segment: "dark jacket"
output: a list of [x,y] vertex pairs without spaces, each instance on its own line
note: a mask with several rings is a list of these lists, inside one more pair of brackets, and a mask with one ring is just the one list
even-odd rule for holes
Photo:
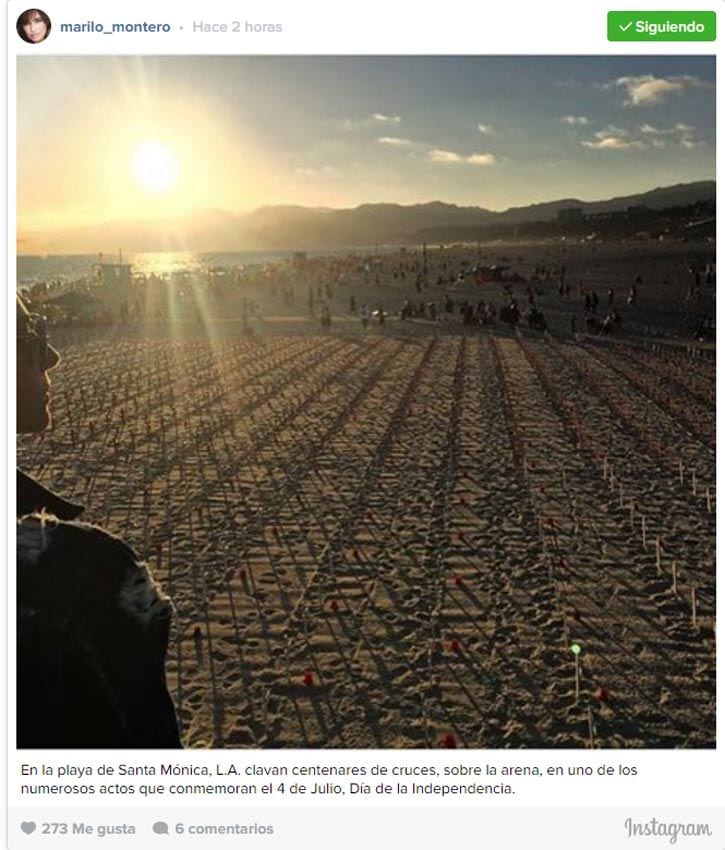
[[43,511],[63,520],[74,520],[84,511],[84,506],[72,503],[46,488],[30,476],[17,469],[17,516],[24,516],[31,513]]
[[165,665],[173,609],[169,599],[159,590],[148,569],[126,544],[101,529],[74,521],[84,508],[62,498],[19,470],[17,474],[17,673],[17,747],[22,748],[179,748],[181,744],[176,715],[166,682]]

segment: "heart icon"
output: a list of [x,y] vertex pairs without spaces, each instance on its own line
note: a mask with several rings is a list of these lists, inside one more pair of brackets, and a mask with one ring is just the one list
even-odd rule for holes
[[36,830],[36,826],[35,822],[30,821],[30,822],[21,822],[21,828],[24,833],[28,835],[32,834]]

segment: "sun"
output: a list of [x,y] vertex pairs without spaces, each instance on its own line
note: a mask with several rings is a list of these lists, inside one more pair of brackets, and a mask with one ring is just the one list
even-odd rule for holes
[[131,155],[131,168],[133,176],[142,189],[151,194],[159,194],[167,192],[174,187],[178,180],[179,174],[179,161],[173,151],[166,145],[157,141],[145,141],[134,148]]

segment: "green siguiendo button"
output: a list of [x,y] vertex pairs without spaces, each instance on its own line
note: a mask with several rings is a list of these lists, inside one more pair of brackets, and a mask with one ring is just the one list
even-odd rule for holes
[[609,41],[714,41],[716,37],[716,12],[709,11],[609,11],[607,19],[607,33]]

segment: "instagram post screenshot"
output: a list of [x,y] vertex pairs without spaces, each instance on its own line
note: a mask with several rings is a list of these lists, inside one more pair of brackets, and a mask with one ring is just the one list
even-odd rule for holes
[[676,847],[725,850],[725,767],[717,689],[717,186],[720,16],[724,2],[530,3],[366,4],[54,2],[35,8],[6,3],[6,284],[2,328],[6,336],[3,846],[10,850],[99,847],[366,850],[372,847],[616,850]]

